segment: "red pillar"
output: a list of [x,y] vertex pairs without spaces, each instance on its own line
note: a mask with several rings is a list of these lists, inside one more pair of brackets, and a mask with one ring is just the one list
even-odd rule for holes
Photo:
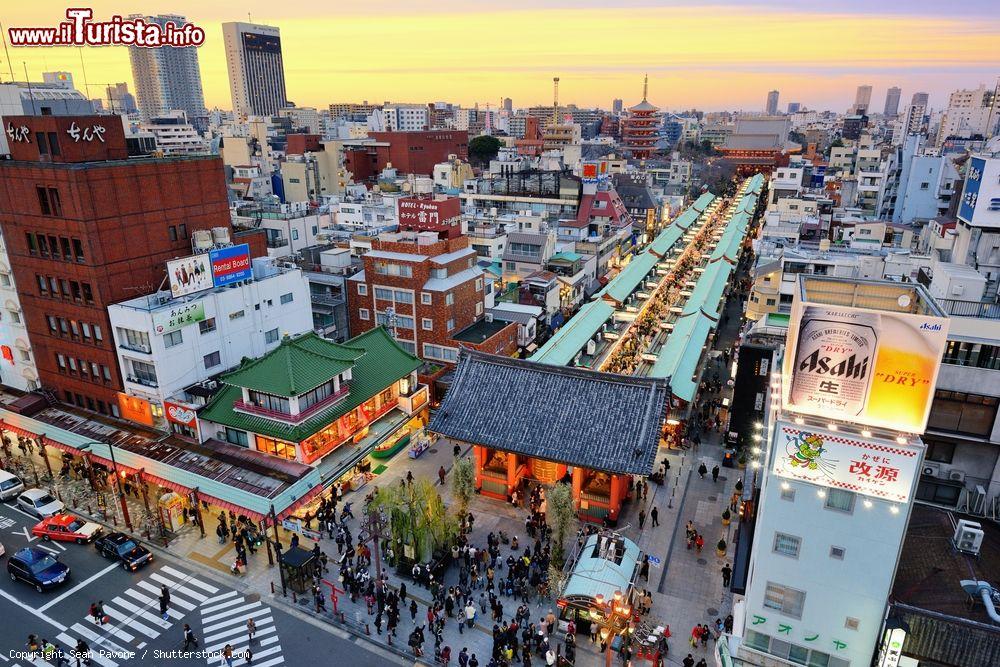
[[609,498],[610,505],[609,510],[609,518],[616,521],[620,506],[622,495],[623,481],[620,475],[615,474],[611,476],[611,484]]
[[482,471],[485,465],[487,454],[487,449],[484,447],[479,445],[475,445],[473,451],[474,451],[475,469],[475,488],[481,490],[483,481]]
[[517,481],[518,456],[513,453],[508,453],[507,468],[507,495],[510,496],[515,488]]
[[572,476],[572,493],[575,507],[579,510],[581,501],[583,478],[583,469],[579,466],[574,466]]

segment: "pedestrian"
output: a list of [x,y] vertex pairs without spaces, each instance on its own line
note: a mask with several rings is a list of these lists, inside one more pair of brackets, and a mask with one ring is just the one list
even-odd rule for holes
[[399,588],[399,600],[402,604],[406,602],[407,591],[405,582],[401,582]]
[[470,598],[465,608],[465,618],[468,628],[472,628],[474,624],[476,614],[476,610]]
[[251,650],[248,645],[243,655],[246,665],[252,665],[253,658],[253,654]]
[[443,465],[439,468],[438,474],[439,480],[442,487],[445,483],[446,471]]
[[194,635],[192,630],[189,624],[185,623],[183,627],[183,639],[184,637],[183,649],[186,650],[192,645],[197,649],[198,641]]
[[705,659],[703,657],[702,659],[697,662],[699,663],[696,663],[695,667],[707,667],[707,663]]
[[90,605],[89,609],[89,613],[93,618],[93,619],[96,624],[100,624],[101,619],[101,615],[98,610],[97,603],[95,602]]
[[718,465],[715,465],[712,470],[712,476],[713,482],[717,482],[720,473],[720,469]]
[[652,521],[652,527],[656,527],[659,525],[658,520],[658,509],[655,505],[650,512],[650,517]]
[[695,538],[695,545],[698,553],[700,554],[704,545],[704,539],[701,534],[697,534]]
[[698,625],[693,626],[689,640],[690,645],[695,649],[698,645],[699,641],[701,637],[701,628],[700,624],[696,624]]
[[106,621],[105,619],[106,617],[105,611],[103,605],[103,600],[99,600],[96,605],[96,619],[99,624],[103,625]]
[[246,626],[248,634],[248,643],[251,644],[253,643],[254,636],[256,632],[256,625],[254,620],[252,617],[247,620]]
[[707,468],[704,462],[700,462],[698,469],[698,473],[701,479],[704,479],[705,475],[707,472]]
[[644,525],[646,514],[644,510],[640,509],[638,517],[639,528],[642,529]]
[[417,604],[415,600],[411,599],[409,609],[411,616],[411,621],[414,622],[418,611]]
[[686,657],[682,662],[683,667],[694,667],[695,663],[694,658],[693,660],[692,654],[688,653]]
[[166,616],[170,601],[170,592],[165,584],[161,584],[160,595],[160,600],[161,614]]
[[233,649],[232,645],[227,643],[222,651],[222,659],[224,663],[227,667],[232,667],[233,663]]
[[732,573],[732,569],[727,562],[723,567],[721,571],[722,575],[722,580],[724,588],[728,588],[730,584]]
[[454,458],[458,458],[460,456],[461,452],[461,446],[457,444],[456,443],[453,447],[453,454]]

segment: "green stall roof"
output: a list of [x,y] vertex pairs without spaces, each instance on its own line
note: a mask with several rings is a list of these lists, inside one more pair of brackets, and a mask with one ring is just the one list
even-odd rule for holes
[[539,349],[529,360],[556,365],[567,365],[575,356],[612,316],[615,311],[615,307],[600,297],[586,304]]
[[651,243],[647,251],[654,253],[661,257],[665,256],[683,236],[687,227],[678,226],[676,219],[675,222],[660,233]]
[[593,600],[600,594],[605,602],[612,600],[615,592],[627,593],[641,555],[638,545],[626,538],[621,538],[623,546],[623,554],[620,562],[597,556],[599,535],[593,535],[588,538],[574,567],[562,595],[564,599]]
[[658,357],[648,377],[670,378],[672,394],[688,402],[693,399],[698,386],[693,377],[701,358],[701,350],[715,322],[700,311],[694,314],[684,315],[676,322],[673,330],[665,345],[661,349]]
[[620,303],[625,301],[636,289],[641,283],[649,272],[654,268],[658,260],[657,256],[648,252],[644,252],[635,258],[609,282],[603,293]]
[[720,302],[731,275],[734,267],[729,262],[721,260],[715,264],[719,266],[714,280],[706,293],[705,299],[701,308],[702,312],[712,318],[717,322],[721,314]]
[[691,207],[700,213],[707,209],[712,203],[715,200],[716,196],[709,192],[705,192],[699,197]]

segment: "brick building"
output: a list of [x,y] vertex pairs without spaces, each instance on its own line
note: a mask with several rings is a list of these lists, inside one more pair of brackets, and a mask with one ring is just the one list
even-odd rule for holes
[[[484,319],[489,283],[476,263],[477,256],[466,236],[439,240],[435,232],[383,234],[373,240],[372,249],[363,256],[364,269],[347,280],[348,307],[351,332],[356,335],[383,324],[404,348],[427,360],[454,363],[462,343],[474,344],[478,348],[497,352],[495,342],[511,338],[516,350],[516,326],[511,332],[485,329],[481,332],[470,332],[464,341],[458,335]],[[509,345],[497,343],[503,353]]]
[[375,142],[345,148],[345,166],[354,176],[355,181],[360,182],[374,178],[386,167],[390,165],[402,174],[432,175],[435,164],[449,160],[449,156],[454,155],[463,160],[468,160],[468,131],[446,130],[430,130],[426,131],[399,131],[369,132],[368,137]]
[[[12,161],[0,162],[0,223],[23,311],[17,315],[24,319],[34,353],[41,385],[68,403],[107,414],[119,415],[118,394],[122,386],[107,310],[109,304],[156,291],[166,277],[165,261],[192,253],[191,236],[194,231],[231,226],[222,161],[216,156],[189,156],[164,159],[128,158],[121,124],[106,117],[7,116],[3,120],[16,129],[18,138],[11,142]],[[255,232],[247,236],[235,235],[234,241],[251,243],[251,256],[267,254],[264,236]]]

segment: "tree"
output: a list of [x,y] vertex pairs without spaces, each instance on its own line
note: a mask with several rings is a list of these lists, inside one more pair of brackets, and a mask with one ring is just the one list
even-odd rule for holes
[[498,138],[488,135],[476,136],[468,143],[468,153],[471,161],[481,166],[487,166],[489,161],[496,157],[501,146],[501,142]]
[[467,458],[460,458],[455,464],[452,470],[452,494],[458,505],[460,517],[464,517],[467,513],[469,504],[475,492],[475,469],[471,460]]
[[553,529],[552,562],[559,567],[563,565],[565,554],[565,540],[576,518],[576,513],[570,486],[565,483],[558,483],[547,493],[547,519]]
[[458,533],[456,518],[449,515],[443,501],[432,483],[427,480],[419,480],[411,484],[393,485],[380,489],[372,504],[374,508],[385,512],[388,518],[393,551],[413,561],[426,561],[430,559],[435,549],[448,545]]

